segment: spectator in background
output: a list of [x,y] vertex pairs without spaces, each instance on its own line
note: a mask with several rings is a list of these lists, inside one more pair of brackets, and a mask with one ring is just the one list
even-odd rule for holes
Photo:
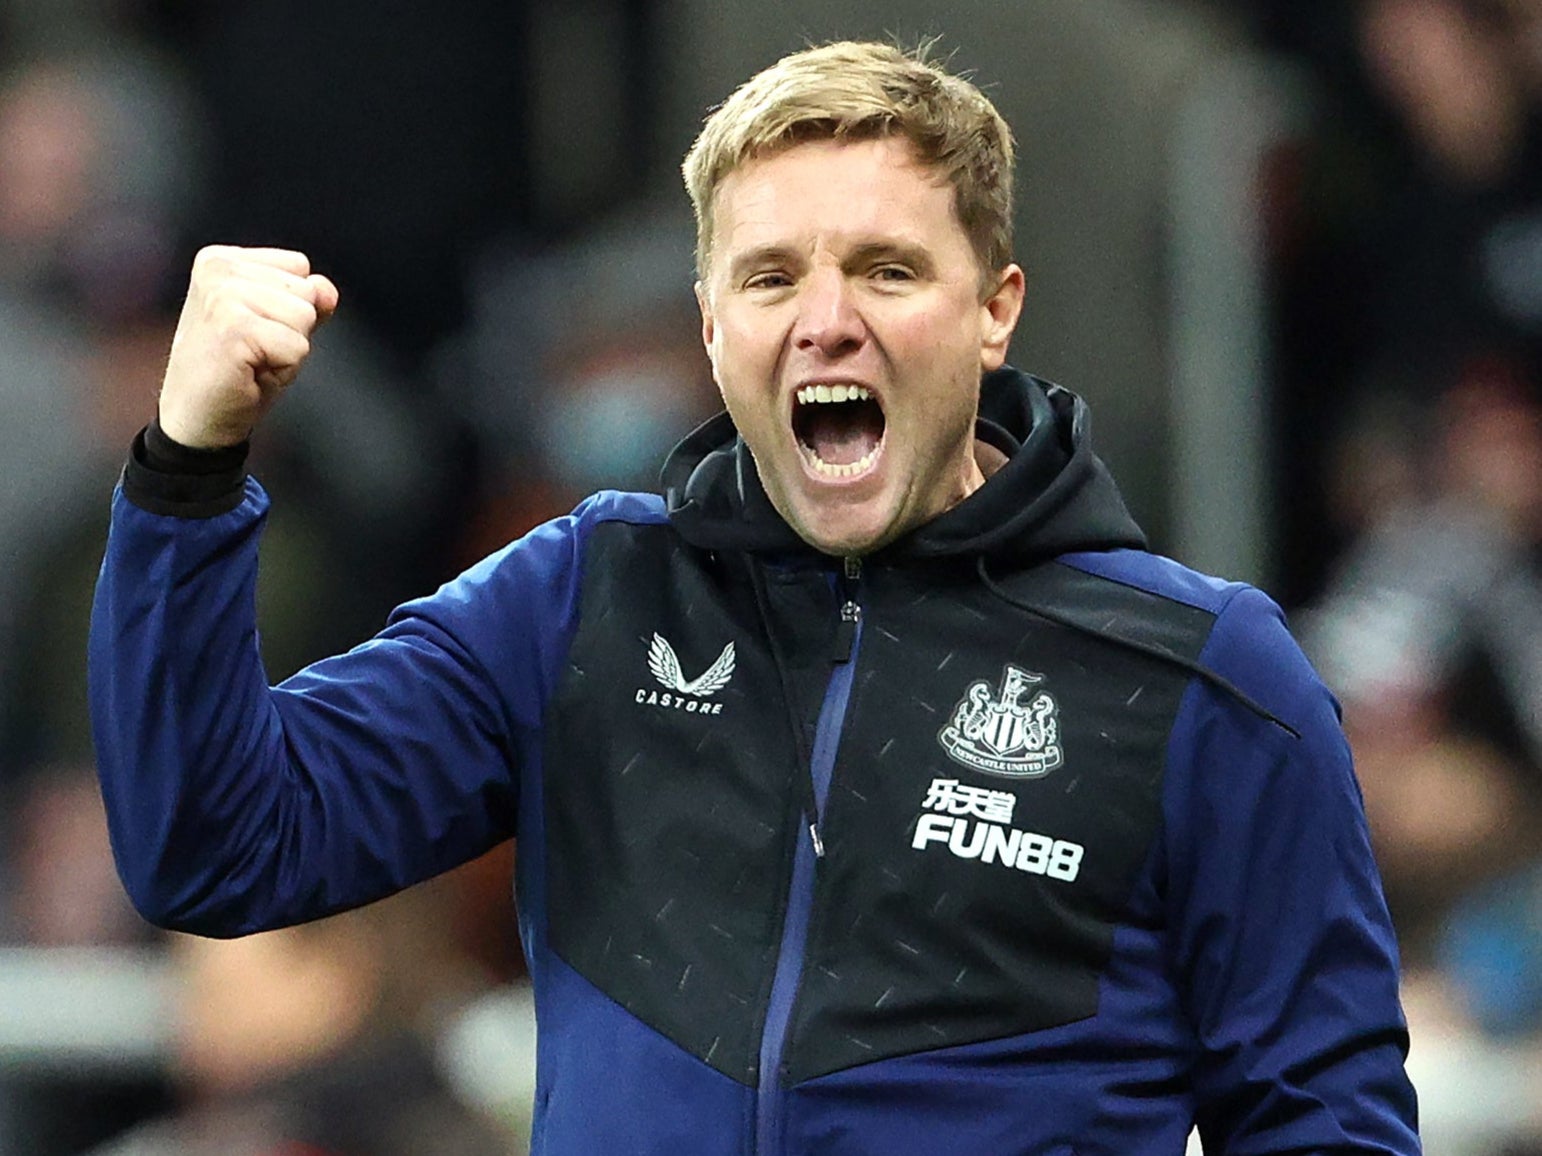
[[[171,319],[163,306],[175,245],[176,222],[197,199],[197,124],[177,80],[154,56],[127,46],[37,58],[0,77],[0,456],[6,463],[7,484],[0,490],[0,686],[14,724],[21,669],[14,649],[30,624],[27,609],[37,560],[83,519],[98,523],[90,509],[118,470],[108,447],[123,436],[123,420],[154,398]],[[9,726],[0,763],[13,769],[32,754]]]
[[690,217],[663,205],[645,203],[595,224],[574,239],[539,256],[496,246],[485,254],[472,281],[472,322],[438,352],[438,373],[454,381],[468,411],[474,414],[488,482],[459,560],[465,565],[571,507],[598,488],[657,489],[658,464],[682,434],[717,411],[719,398],[697,334],[696,304],[688,286],[692,237]]
[[[1305,637],[1329,684],[1342,697],[1388,892],[1410,965],[1431,964],[1446,917],[1470,890],[1542,855],[1542,580],[1542,406],[1512,379],[1495,370],[1471,375],[1425,412],[1427,443],[1418,455],[1420,485],[1370,512],[1370,521],[1307,623]],[[1337,487],[1351,493],[1360,489],[1360,475],[1348,466]]]
[[153,931],[133,911],[121,894],[109,848],[105,813],[91,764],[46,767],[21,789],[8,794],[6,808],[14,832],[4,866],[8,879],[9,916],[0,935],[5,942],[47,947],[94,947],[144,943]]
[[319,923],[230,941],[174,937],[173,954],[181,981],[174,1063],[187,1100],[178,1114],[140,1127],[98,1151],[98,1156],[480,1156],[508,1156],[514,1149],[513,1137],[463,1103],[447,1083],[435,1054],[435,1036],[449,1005],[462,1002],[484,982],[453,949],[444,932],[444,891],[429,886]]
[[1319,593],[1330,557],[1355,530],[1333,522],[1327,479],[1333,459],[1356,434],[1351,416],[1390,398],[1428,408],[1455,382],[1498,369],[1535,392],[1542,381],[1542,50],[1542,5],[1533,0],[1355,0],[1350,4],[1258,0],[1251,6],[1269,43],[1296,51],[1309,63],[1320,83],[1320,113],[1303,145],[1287,201],[1293,207],[1276,256],[1281,317],[1279,340],[1284,486],[1294,500],[1285,511],[1284,594],[1295,603]]
[[[92,765],[88,762],[33,768],[23,781],[0,781],[7,838],[0,873],[4,880],[5,918],[0,921],[0,942],[6,946],[50,949],[72,959],[72,950],[143,946],[153,932],[121,898],[109,848],[105,816]],[[0,1086],[6,1109],[0,1124],[0,1153],[39,1156],[74,1154],[113,1135],[167,1104],[167,1087],[160,1072],[105,1063],[100,1066],[20,1063],[12,1056],[4,1066]]]
[[149,54],[123,47],[113,50],[40,58],[0,76],[0,350],[0,403],[6,460],[18,467],[3,495],[3,524],[41,515],[39,494],[46,494],[56,519],[60,502],[111,479],[111,458],[103,450],[121,435],[119,413],[134,411],[155,394],[158,351],[147,370],[132,339],[168,293],[177,221],[197,198],[197,125],[174,75]]
[[[1416,970],[1452,962],[1451,927],[1472,900],[1542,857],[1542,498],[1542,4],[1532,0],[1358,0],[1350,4],[1259,1],[1251,6],[1267,39],[1306,58],[1322,83],[1323,109],[1304,151],[1298,222],[1280,256],[1283,331],[1280,368],[1291,503],[1285,554],[1293,563],[1284,583],[1294,600],[1316,594],[1306,639],[1341,698],[1407,959]],[[1347,550],[1324,587],[1325,542]]]
[[1384,211],[1386,227],[1379,241],[1385,279],[1381,284],[1372,354],[1414,368],[1431,358],[1454,367],[1458,377],[1473,363],[1505,355],[1535,381],[1542,358],[1542,5],[1532,0],[1365,0],[1359,35],[1370,81],[1389,103],[1413,146],[1409,164]]

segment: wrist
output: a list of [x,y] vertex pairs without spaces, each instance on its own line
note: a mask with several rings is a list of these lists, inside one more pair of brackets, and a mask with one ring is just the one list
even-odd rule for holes
[[168,412],[163,406],[152,424],[169,442],[187,450],[201,452],[218,452],[246,444],[250,431],[219,431],[206,424],[191,423],[181,420],[175,411]]

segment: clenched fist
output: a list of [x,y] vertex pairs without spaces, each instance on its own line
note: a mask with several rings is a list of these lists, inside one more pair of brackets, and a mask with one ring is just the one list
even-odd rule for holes
[[285,388],[292,382],[310,351],[311,335],[337,309],[338,291],[329,278],[311,272],[309,259],[301,253],[281,249],[210,246],[200,251],[194,261],[189,290],[174,337],[159,402],[159,426],[174,441],[193,448],[217,449],[243,441]]

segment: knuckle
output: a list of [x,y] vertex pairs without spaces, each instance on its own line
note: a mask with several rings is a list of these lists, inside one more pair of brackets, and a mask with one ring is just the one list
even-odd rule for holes
[[195,255],[193,265],[195,271],[213,269],[226,269],[231,266],[235,251],[230,246],[222,245],[208,245],[199,249]]
[[228,256],[221,254],[212,254],[201,259],[195,266],[193,280],[195,285],[205,287],[216,286],[230,278],[234,270],[233,264]]
[[308,256],[301,251],[288,249],[277,249],[263,251],[264,263],[293,276],[302,277],[308,276],[311,268]]

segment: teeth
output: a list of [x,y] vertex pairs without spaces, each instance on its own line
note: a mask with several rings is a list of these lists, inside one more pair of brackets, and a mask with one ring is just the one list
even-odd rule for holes
[[849,401],[868,400],[871,396],[870,391],[861,386],[841,384],[833,385],[818,384],[804,387],[796,392],[797,399],[800,404],[829,403],[841,403]]
[[862,458],[855,462],[846,464],[836,464],[826,463],[810,450],[807,451],[807,456],[815,471],[820,475],[831,478],[843,478],[859,475],[871,467],[876,460],[882,445],[875,447]]

